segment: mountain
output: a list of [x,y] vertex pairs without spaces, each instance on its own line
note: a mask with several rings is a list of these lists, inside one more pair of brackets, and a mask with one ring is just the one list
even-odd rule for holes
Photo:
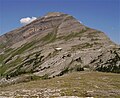
[[[82,24],[72,16],[70,15],[58,12],[50,12],[44,16],[37,19],[29,24],[26,25],[22,27],[9,32],[1,36],[0,37],[0,69],[1,79],[0,83],[4,83],[3,79],[4,77],[7,79],[6,82],[13,83],[14,81],[16,82],[23,81],[23,77],[25,79],[29,77],[29,76],[33,78],[35,77],[50,78],[52,77],[64,75],[64,74],[76,71],[98,71],[107,72],[120,73],[120,46],[111,41],[103,32],[90,28]],[[13,78],[15,79],[11,81],[7,81],[7,80]]]

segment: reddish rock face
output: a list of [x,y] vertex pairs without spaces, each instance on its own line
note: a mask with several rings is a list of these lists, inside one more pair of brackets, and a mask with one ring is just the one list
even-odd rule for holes
[[[17,29],[9,32],[1,36],[0,37],[0,44],[4,44],[4,46],[8,47],[16,43],[21,41],[26,40],[30,37],[34,37],[34,35],[38,36],[42,34],[43,35],[47,35],[42,33],[47,33],[52,32],[56,29],[57,37],[65,36],[71,33],[72,32],[79,32],[83,30],[86,30],[86,27],[82,24],[73,17],[67,14],[56,12],[51,13],[53,12],[51,12],[40,18],[39,18],[31,23],[27,25]],[[104,34],[102,36],[106,37],[105,38],[105,40],[109,40],[108,39]],[[86,31],[89,33],[91,29],[90,29]],[[32,39],[28,39],[30,40]],[[1,48],[0,50],[2,50]]]

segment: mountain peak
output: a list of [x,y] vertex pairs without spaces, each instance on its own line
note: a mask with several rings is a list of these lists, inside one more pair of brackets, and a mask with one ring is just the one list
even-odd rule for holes
[[102,71],[109,72],[113,72],[120,73],[120,50],[119,46],[113,43],[103,32],[90,28],[89,28],[82,24],[76,19],[74,17],[67,14],[62,13],[58,12],[51,12],[40,18],[25,26],[7,33],[2,36],[0,36],[0,72],[1,76],[9,78],[8,77],[8,76],[13,77],[18,76],[24,74],[30,73],[37,76],[43,76],[47,75],[49,77],[59,76],[69,72],[75,71],[92,70]]
[[65,13],[57,12],[49,12],[44,16],[49,16],[47,17],[54,16],[59,16]]

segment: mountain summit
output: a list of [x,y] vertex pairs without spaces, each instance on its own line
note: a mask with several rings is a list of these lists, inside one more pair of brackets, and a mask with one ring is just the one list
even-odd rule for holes
[[103,32],[87,27],[86,26],[82,24],[72,16],[67,14],[56,12],[50,12],[44,16],[37,19],[29,24],[0,36],[0,71],[1,77],[6,77],[6,78],[10,77],[14,77],[24,75],[33,75],[43,77],[51,77],[60,76],[67,73],[77,71],[96,71],[111,72],[120,73],[120,47],[110,40]]

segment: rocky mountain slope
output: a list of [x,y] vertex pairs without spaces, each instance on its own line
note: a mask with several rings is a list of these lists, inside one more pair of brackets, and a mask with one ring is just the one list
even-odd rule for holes
[[77,71],[91,71],[89,70],[108,72],[120,73],[120,46],[111,41],[103,32],[93,29],[89,28],[82,24],[72,16],[67,14],[56,12],[51,12],[27,25],[17,29],[9,32],[1,36],[0,37],[0,69],[1,81],[0,83],[3,83],[4,79],[2,78],[6,77],[6,79],[13,78],[12,82],[7,80],[5,80],[9,83],[12,83],[18,81],[23,81],[23,76],[25,81],[29,80],[29,76],[32,78],[36,77],[49,78],[57,76],[60,76],[66,73]]

